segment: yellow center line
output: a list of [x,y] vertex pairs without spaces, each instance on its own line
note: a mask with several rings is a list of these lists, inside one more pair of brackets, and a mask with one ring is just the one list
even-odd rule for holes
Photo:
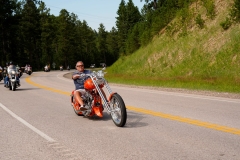
[[[133,111],[150,115],[159,117],[176,121],[185,123],[194,125],[199,126],[216,130],[233,134],[240,135],[240,129],[233,128],[216,124],[205,122],[188,118],[180,117],[181,116],[176,116],[159,112],[157,112],[141,108],[139,108],[131,106],[126,106],[128,110],[129,110]],[[58,93],[65,95],[70,95],[70,92],[66,92],[61,90],[59,90],[41,85],[34,82],[30,80],[30,76],[26,78],[25,77],[26,82],[34,86],[50,91]]]
[[64,95],[68,95],[68,96],[72,93],[64,91],[55,89],[53,88],[47,87],[36,83],[30,80],[30,76],[26,78],[25,77],[26,82],[30,84],[39,88],[40,88],[54,92],[59,93]]

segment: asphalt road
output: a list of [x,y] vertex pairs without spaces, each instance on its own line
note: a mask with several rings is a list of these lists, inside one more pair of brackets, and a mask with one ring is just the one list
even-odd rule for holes
[[106,160],[145,160],[149,159],[154,160],[220,160],[240,160],[240,100],[217,97],[205,96],[152,90],[146,89],[112,86],[112,90],[119,93],[124,100],[127,107],[128,118],[125,127],[121,128],[115,126],[109,115],[105,112],[103,118],[96,117],[89,119],[75,114],[70,104],[70,94],[74,87],[72,80],[63,77],[66,71],[35,72],[30,76],[24,74],[21,78],[21,87],[16,89],[16,91],[11,91],[3,86],[3,80],[0,84],[0,160],[69,160],[73,159]]

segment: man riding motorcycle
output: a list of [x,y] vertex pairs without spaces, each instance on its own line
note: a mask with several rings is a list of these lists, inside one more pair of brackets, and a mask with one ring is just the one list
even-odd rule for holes
[[[77,70],[73,73],[72,78],[74,82],[75,86],[75,89],[74,96],[76,100],[80,105],[80,110],[83,111],[88,110],[86,109],[89,109],[84,106],[84,101],[83,103],[82,97],[84,97],[86,93],[86,90],[84,88],[84,82],[90,77],[86,74],[90,74],[91,72],[90,70],[86,70],[84,69],[84,65],[82,61],[78,61],[76,64],[76,68]],[[104,99],[107,99],[106,96],[105,92],[101,89],[104,97],[106,98]]]
[[88,109],[84,107],[84,103],[81,97],[85,95],[86,93],[85,89],[84,88],[84,83],[87,78],[88,77],[84,74],[88,74],[91,72],[88,70],[84,70],[84,65],[82,61],[78,61],[76,64],[76,68],[77,70],[73,73],[72,78],[74,82],[75,86],[75,90],[76,89],[74,93],[74,96],[77,101],[80,105],[80,110],[83,111]]
[[21,77],[23,73],[22,72],[19,66],[17,64],[16,66],[16,70],[17,68],[19,79]]
[[[9,84],[9,76],[8,75],[9,71],[9,67],[14,66],[13,62],[11,61],[5,65],[7,65],[7,70],[6,75],[4,79],[4,87],[8,87],[7,88],[9,87],[8,82]],[[20,86],[20,81],[19,76],[15,77],[17,78],[17,85]]]

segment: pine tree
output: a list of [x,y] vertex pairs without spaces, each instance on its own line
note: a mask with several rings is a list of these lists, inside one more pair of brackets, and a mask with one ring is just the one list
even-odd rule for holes
[[105,28],[103,24],[101,23],[98,29],[97,45],[98,53],[99,51],[99,58],[101,62],[101,63],[105,63],[105,64],[107,63],[106,59],[107,53],[107,46],[106,42],[107,32],[106,33]]
[[122,0],[119,6],[118,13],[117,11],[118,16],[117,18],[116,25],[118,29],[119,37],[119,44],[120,52],[123,54],[128,54],[126,53],[126,49],[127,43],[126,42],[135,24],[137,24],[142,18],[138,9],[133,3],[132,0],[129,0],[129,1],[126,5],[124,0]]
[[135,51],[140,47],[139,36],[139,25],[136,24],[133,29],[132,29],[130,34],[128,36],[126,49],[129,54],[134,52]]
[[140,13],[138,9],[138,7],[134,6],[133,2],[131,1],[133,0],[129,0],[129,1],[126,6],[127,18],[126,20],[127,24],[127,30],[130,31],[131,31],[135,24],[139,22],[140,20],[141,22],[141,17]]
[[41,67],[42,67],[51,62],[53,62],[54,46],[54,41],[56,37],[56,17],[52,15],[50,15],[50,9],[46,8],[45,4],[46,3],[42,2],[39,7],[40,14],[41,36]]
[[14,1],[5,0],[1,0],[0,3],[0,56],[0,65],[5,65],[5,61],[6,62],[10,60],[14,60],[11,58],[15,57],[12,55],[16,52],[12,48],[14,44],[10,43],[12,42],[12,38],[14,37],[16,33],[14,29],[17,21],[16,20],[16,16],[14,17],[13,13],[15,12],[17,5]]
[[30,64],[34,67],[32,68],[40,68],[40,57],[39,53],[41,52],[40,45],[41,44],[40,40],[41,36],[40,25],[40,16],[39,11],[36,6],[35,1],[31,0],[26,0],[26,1],[23,7],[22,14],[22,18],[20,24],[23,41],[24,53],[23,59],[25,62],[26,63]]
[[118,38],[118,33],[116,29],[117,28],[112,27],[111,31],[107,34],[106,43],[107,45],[108,55],[106,59],[107,59],[107,64],[108,66],[115,62],[119,57],[119,53],[118,40],[117,42]]
[[127,35],[128,31],[127,26],[127,18],[126,5],[124,0],[121,0],[121,3],[120,3],[118,11],[117,10],[118,17],[116,17],[116,24],[118,31],[118,45],[120,49],[120,53],[123,54],[125,54],[125,50]]
[[72,61],[74,52],[75,52],[75,42],[74,40],[76,36],[75,34],[76,30],[75,24],[77,17],[76,19],[76,15],[72,14],[70,15],[68,11],[64,9],[63,8],[60,12],[60,14],[57,19],[58,19],[58,24],[57,41],[56,52],[54,57],[56,62],[57,66],[63,65],[66,66]]

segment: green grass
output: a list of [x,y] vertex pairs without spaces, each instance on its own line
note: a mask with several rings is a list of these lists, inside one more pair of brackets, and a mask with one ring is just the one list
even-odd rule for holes
[[172,78],[168,77],[164,77],[158,78],[160,77],[154,77],[148,78],[140,76],[131,76],[116,74],[108,74],[107,73],[106,78],[110,83],[115,83],[133,85],[145,86],[158,87],[177,88],[181,88],[193,90],[204,90],[222,92],[236,93],[240,93],[240,79],[230,80],[227,78],[221,78],[223,79],[217,78],[201,78],[203,79],[198,78],[194,78],[176,77]]

